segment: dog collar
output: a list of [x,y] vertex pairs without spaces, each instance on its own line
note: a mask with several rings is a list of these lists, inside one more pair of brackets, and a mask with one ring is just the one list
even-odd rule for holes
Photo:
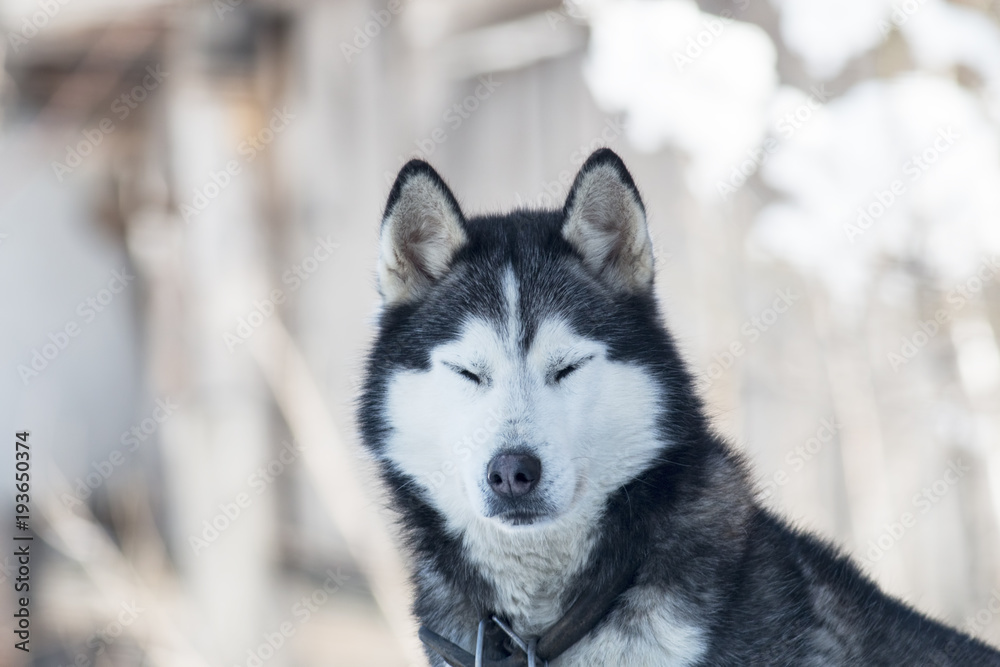
[[[489,615],[480,620],[477,633],[476,653],[472,654],[424,626],[419,629],[420,640],[452,667],[547,667],[549,661],[554,660],[594,629],[610,610],[617,597],[626,590],[632,581],[637,567],[621,568],[616,575],[608,579],[605,586],[596,586],[589,589],[577,599],[562,618],[540,637],[525,639],[515,634],[509,626],[496,615]],[[509,653],[506,657],[499,659],[486,657],[489,641],[494,644],[490,653]],[[502,631],[504,635],[494,632],[488,633],[491,623]],[[508,651],[510,644],[519,652]],[[506,642],[503,635],[511,642]]]

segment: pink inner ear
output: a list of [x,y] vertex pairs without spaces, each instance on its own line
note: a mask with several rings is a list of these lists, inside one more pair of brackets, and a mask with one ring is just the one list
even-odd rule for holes
[[409,176],[408,180],[401,186],[383,225],[384,240],[389,242],[383,246],[379,262],[380,284],[384,298],[390,303],[404,301],[414,298],[433,281],[444,275],[454,254],[466,241],[460,213],[456,211],[450,193],[436,179],[425,173],[417,173]]
[[623,180],[619,171],[611,165],[600,164],[580,173],[577,178],[568,211],[563,235],[583,257],[584,264],[590,271],[615,288],[630,292],[646,289],[652,284],[653,276],[652,250],[642,205],[632,187]]

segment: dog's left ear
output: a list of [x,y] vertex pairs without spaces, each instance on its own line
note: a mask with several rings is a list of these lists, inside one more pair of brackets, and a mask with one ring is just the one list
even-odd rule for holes
[[651,289],[654,277],[654,265],[652,247],[648,232],[644,207],[635,184],[620,157],[610,149],[602,148],[593,153],[582,166],[576,177],[564,207],[565,220],[562,235],[582,257],[585,267],[611,287],[625,293],[637,293]]
[[449,270],[454,255],[467,241],[464,218],[456,199],[444,181],[430,165],[421,160],[411,160],[401,170],[390,193],[382,223],[378,267],[379,288],[386,305],[395,305],[417,299]]

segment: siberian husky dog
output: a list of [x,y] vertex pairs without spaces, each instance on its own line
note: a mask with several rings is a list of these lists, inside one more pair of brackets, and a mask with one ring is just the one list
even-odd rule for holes
[[363,439],[376,460],[397,513],[411,564],[417,616],[432,665],[543,665],[554,667],[609,665],[1000,665],[1000,653],[909,608],[880,591],[847,557],[813,536],[800,532],[760,505],[741,458],[712,431],[692,379],[660,317],[654,292],[654,261],[641,196],[619,156],[602,148],[582,165],[562,209],[467,217],[441,177],[424,161],[411,161],[402,168],[388,198],[381,229],[377,274],[383,303],[357,414]]

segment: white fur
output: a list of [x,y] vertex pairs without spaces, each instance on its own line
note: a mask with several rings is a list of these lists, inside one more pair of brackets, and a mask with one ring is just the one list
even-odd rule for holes
[[[571,579],[586,565],[595,539],[593,532],[608,495],[646,468],[662,447],[655,423],[661,394],[641,366],[609,360],[605,344],[574,334],[566,323],[554,317],[542,322],[526,355],[518,349],[518,285],[509,271],[504,284],[511,317],[504,327],[477,318],[465,322],[458,338],[432,350],[430,370],[397,372],[388,388],[387,414],[391,430],[384,455],[416,479],[445,518],[449,531],[462,536],[468,557],[497,589],[500,611],[508,615],[515,630],[528,636],[541,634],[565,613],[557,601]],[[531,448],[543,463],[538,490],[553,510],[546,520],[529,525],[514,526],[486,516],[490,488],[486,482],[486,465],[499,450],[513,446]],[[609,655],[677,655],[678,662],[611,662],[595,659],[604,644],[625,641],[600,634],[581,646],[557,664],[688,664],[680,657],[700,652],[699,633],[686,622],[673,624],[670,605],[649,605],[648,638],[630,639]],[[561,364],[588,359],[558,384],[546,381]],[[479,386],[455,371],[461,367],[485,378]]]
[[684,613],[685,606],[660,589],[631,589],[625,598],[625,604],[634,614],[635,622],[624,628],[614,623],[605,624],[601,629],[586,636],[558,659],[551,663],[550,667],[580,667],[596,665],[627,665],[637,667],[681,667],[696,664],[707,648],[706,631]]

